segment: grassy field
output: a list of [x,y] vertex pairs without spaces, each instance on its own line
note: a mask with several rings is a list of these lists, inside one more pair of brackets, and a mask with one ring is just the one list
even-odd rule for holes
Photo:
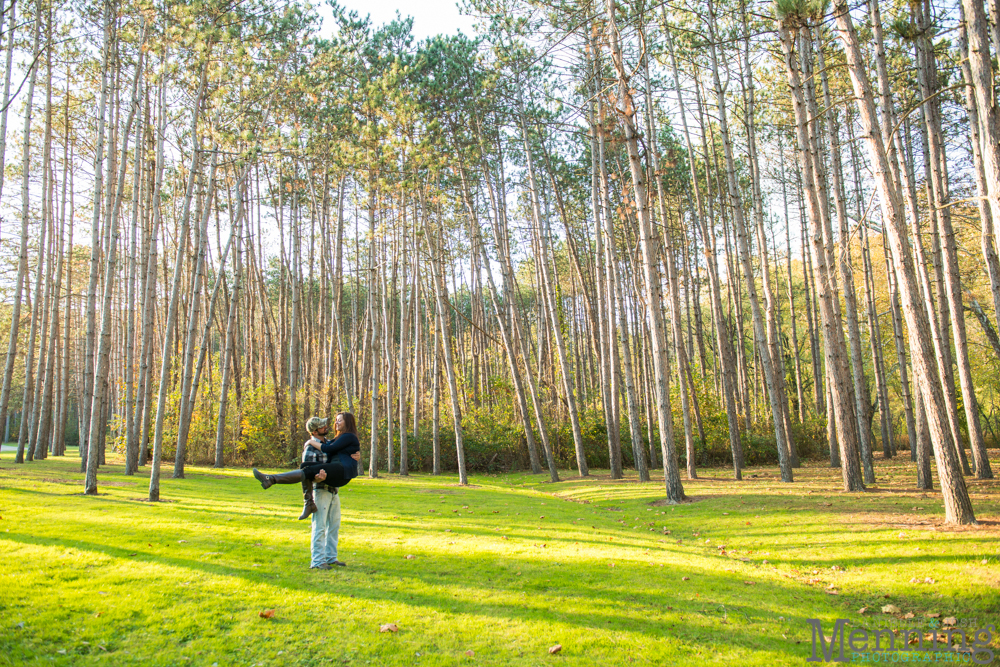
[[[969,630],[1000,621],[1000,481],[969,481],[980,527],[945,528],[940,493],[914,491],[912,463],[876,461],[879,484],[864,494],[841,492],[839,472],[814,464],[796,471],[796,484],[782,484],[775,468],[749,469],[743,482],[731,481],[727,470],[703,470],[701,480],[684,482],[692,503],[664,507],[662,482],[613,481],[601,473],[552,484],[531,475],[473,476],[464,488],[453,475],[359,478],[344,489],[340,557],[349,567],[328,572],[308,570],[309,523],[298,521],[298,487],[282,486],[263,492],[246,470],[188,467],[187,479],[173,481],[165,467],[161,503],[145,503],[149,473],[126,478],[119,460],[100,469],[98,497],[84,496],[76,457],[18,465],[4,452],[0,470],[0,665],[704,665],[803,665],[812,654],[812,629],[805,619],[819,619],[828,634],[838,618],[848,619],[847,630],[878,627],[926,629],[944,621]],[[379,632],[393,622],[399,632]]]

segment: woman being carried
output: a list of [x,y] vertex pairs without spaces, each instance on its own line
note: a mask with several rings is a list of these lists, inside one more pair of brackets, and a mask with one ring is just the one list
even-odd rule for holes
[[[330,487],[342,487],[358,475],[358,460],[360,456],[360,443],[357,437],[355,418],[350,412],[340,412],[336,416],[334,425],[338,435],[332,441],[324,438],[328,431],[328,419],[313,417],[307,422],[306,427],[312,437],[305,444],[306,451],[304,457],[306,461],[300,469],[273,475],[263,474],[254,467],[253,474],[265,490],[276,484],[302,484],[304,508],[299,520],[304,519],[317,510],[313,497],[313,482],[321,482]],[[327,463],[311,463],[308,459],[315,458],[308,455],[310,449],[321,451],[327,458]]]

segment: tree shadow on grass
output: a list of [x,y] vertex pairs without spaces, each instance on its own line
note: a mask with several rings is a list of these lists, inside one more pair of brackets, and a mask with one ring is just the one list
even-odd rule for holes
[[[639,575],[611,576],[606,562],[582,558],[573,563],[574,576],[571,586],[555,585],[537,578],[540,572],[566,566],[538,562],[532,558],[506,556],[502,567],[483,562],[495,558],[493,554],[459,556],[435,553],[404,562],[381,558],[379,552],[358,548],[366,565],[353,568],[350,574],[361,573],[350,580],[336,574],[307,579],[295,576],[272,577],[290,574],[272,569],[259,571],[176,556],[154,554],[83,540],[48,538],[5,532],[4,539],[28,545],[67,548],[152,565],[162,565],[197,571],[207,575],[238,580],[235,591],[262,584],[311,596],[331,585],[337,594],[376,603],[394,603],[421,609],[423,613],[474,616],[494,621],[513,619],[525,623],[568,625],[591,633],[607,631],[637,633],[646,641],[668,641],[682,644],[722,646],[749,651],[776,651],[791,659],[807,658],[808,627],[803,619],[793,619],[780,600],[812,598],[810,617],[832,619],[840,612],[819,594],[804,586],[759,580],[751,589],[738,575],[690,567],[683,570],[696,581],[688,585],[677,584],[683,571],[672,567],[658,568],[649,575],[663,584],[643,587],[628,584]],[[780,614],[788,618],[804,643],[798,647],[780,636],[785,631],[776,620]],[[454,584],[454,573],[476,571],[478,582]],[[537,577],[526,582],[522,572]],[[257,597],[271,597],[265,592]]]

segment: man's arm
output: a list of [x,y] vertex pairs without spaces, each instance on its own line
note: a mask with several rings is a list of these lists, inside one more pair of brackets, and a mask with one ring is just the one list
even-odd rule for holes
[[[325,470],[321,469],[315,476],[315,482],[321,482],[325,480],[327,475]],[[357,461],[360,461],[361,455],[359,451],[351,454],[351,458]]]
[[332,441],[328,441],[319,448],[327,455],[333,455],[342,452],[353,453],[351,448],[356,448],[360,451],[360,446],[357,437],[353,434],[343,434]]

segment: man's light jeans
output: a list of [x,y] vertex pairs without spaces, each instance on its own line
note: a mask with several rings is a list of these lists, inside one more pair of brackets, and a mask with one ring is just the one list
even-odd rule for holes
[[317,509],[312,516],[311,568],[336,560],[338,556],[338,542],[341,513],[339,493],[334,494],[322,489],[317,488],[314,492],[314,498]]

